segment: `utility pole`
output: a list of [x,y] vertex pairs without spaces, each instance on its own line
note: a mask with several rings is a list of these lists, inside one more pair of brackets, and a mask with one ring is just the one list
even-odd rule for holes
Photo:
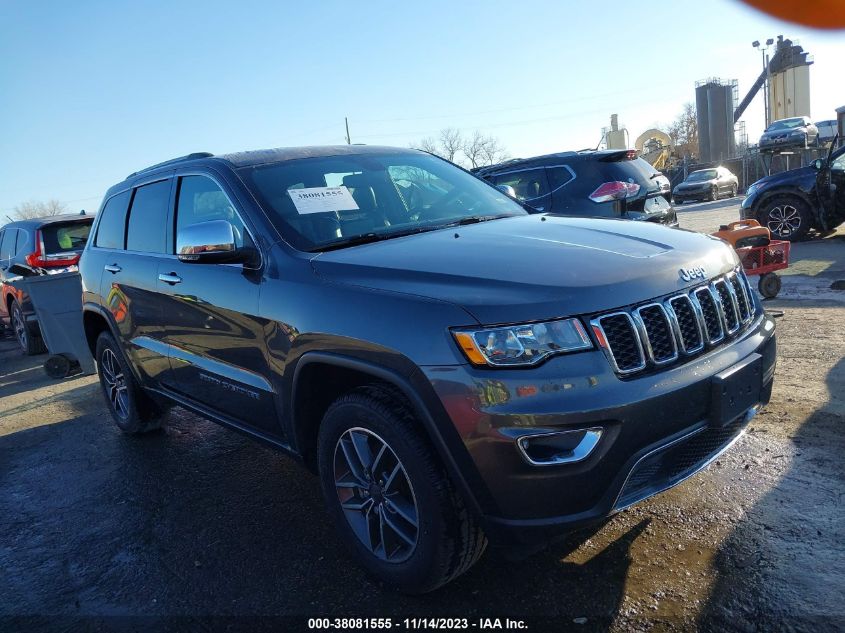
[[345,117],[346,136],[347,144],[351,144],[351,140],[350,136],[349,131],[348,117]]

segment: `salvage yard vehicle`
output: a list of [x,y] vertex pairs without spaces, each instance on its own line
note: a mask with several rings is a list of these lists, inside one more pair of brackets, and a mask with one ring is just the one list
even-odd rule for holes
[[773,236],[781,240],[798,241],[806,237],[811,229],[826,231],[834,230],[845,221],[845,146],[835,150],[836,144],[834,139],[826,158],[816,159],[808,166],[770,175],[755,182],[747,190],[741,206],[741,219],[755,219],[768,228]]
[[720,166],[713,168],[697,170],[690,173],[684,181],[675,186],[672,195],[672,203],[679,204],[689,200],[706,200],[715,201],[726,195],[731,198],[737,196],[738,186],[738,178],[726,168]]
[[715,238],[651,223],[528,213],[518,202],[445,160],[416,150],[346,145],[254,151],[226,155],[194,154],[138,171],[108,190],[81,263],[85,333],[96,359],[104,397],[119,429],[131,435],[157,429],[168,406],[175,403],[300,458],[319,475],[329,515],[353,555],[367,571],[393,588],[412,593],[431,591],[471,568],[489,544],[522,552],[579,526],[593,523],[675,485],[705,467],[735,441],[771,395],[776,355],[775,328],[752,291],[732,248]]
[[535,211],[566,215],[644,220],[678,227],[677,216],[668,199],[670,184],[668,179],[643,159],[638,157],[636,150],[583,150],[575,152],[565,152],[523,159],[515,159],[496,165],[477,169],[474,173],[500,188],[510,188],[506,191]]
[[760,150],[774,151],[787,148],[818,146],[819,142],[819,131],[815,124],[806,116],[800,116],[774,121],[766,128],[759,141],[758,145]]
[[62,214],[56,216],[12,222],[0,228],[0,324],[11,328],[22,351],[30,356],[46,351],[34,309],[27,293],[17,289],[5,282],[15,274],[10,269],[17,264],[34,270],[41,274],[51,274],[74,268],[86,243],[93,220],[90,216],[74,214]]

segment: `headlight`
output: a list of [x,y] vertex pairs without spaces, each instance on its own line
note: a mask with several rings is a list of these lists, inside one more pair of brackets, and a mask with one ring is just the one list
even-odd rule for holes
[[459,346],[473,365],[502,367],[523,366],[533,365],[552,355],[588,349],[594,347],[584,328],[577,319],[564,319],[547,322],[487,328],[454,330],[453,334]]

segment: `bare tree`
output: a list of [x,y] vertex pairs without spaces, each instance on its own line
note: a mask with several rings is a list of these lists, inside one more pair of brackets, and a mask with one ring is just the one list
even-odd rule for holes
[[412,143],[411,147],[432,153],[459,164],[468,164],[472,168],[490,165],[508,159],[508,154],[496,137],[486,136],[476,129],[471,137],[464,137],[458,129],[452,128],[441,129],[438,141],[431,137],[424,138],[419,143]]
[[20,220],[54,216],[67,212],[67,206],[58,200],[54,199],[46,201],[28,201],[20,204],[13,209],[13,213],[16,218]]
[[457,155],[463,148],[464,142],[460,130],[453,128],[447,128],[440,131],[440,148],[442,152],[441,156],[454,163]]
[[698,132],[696,111],[693,103],[686,103],[683,107],[682,111],[671,124],[668,125],[668,133],[675,149],[675,153],[680,157],[688,156],[691,157],[699,155]]

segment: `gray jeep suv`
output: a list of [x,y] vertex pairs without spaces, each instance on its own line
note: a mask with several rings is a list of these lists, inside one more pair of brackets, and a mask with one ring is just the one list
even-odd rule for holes
[[156,429],[169,405],[177,404],[294,455],[320,475],[328,513],[355,558],[373,575],[406,592],[430,591],[466,571],[491,545],[527,549],[574,528],[591,523],[674,485],[703,468],[734,441],[770,395],[775,365],[775,328],[748,285],[733,250],[715,238],[647,223],[532,214],[488,183],[443,160],[419,151],[374,147],[342,146],[257,151],[218,156],[194,154],[136,172],[108,191],[81,261],[85,331],[96,359],[104,395],[119,429],[131,435]]

